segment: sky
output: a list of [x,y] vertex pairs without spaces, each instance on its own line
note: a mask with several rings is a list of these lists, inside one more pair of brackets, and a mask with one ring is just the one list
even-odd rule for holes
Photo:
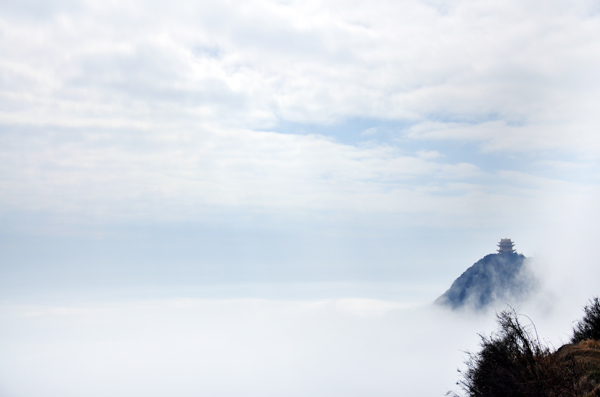
[[[525,307],[547,325],[548,338],[564,339],[585,301],[598,292],[595,238],[600,230],[600,3],[590,0],[565,1],[413,0],[391,1],[152,1],[4,0],[0,2],[0,312],[1,335],[0,391],[9,396],[77,396],[96,387],[100,395],[161,396],[178,384],[178,395],[260,395],[441,395],[453,386],[462,351],[477,346],[477,332],[493,329],[493,316],[461,317],[451,325],[453,343],[442,347],[428,341],[443,337],[429,330],[442,314],[429,306],[467,267],[495,249],[500,238],[511,238],[542,280],[538,296]],[[423,361],[416,371],[407,358],[444,350],[437,363]],[[233,341],[224,352],[235,360],[211,366],[225,340]],[[423,366],[439,368],[438,382],[424,383]],[[208,370],[207,383],[195,383],[194,367]],[[39,383],[27,382],[33,372]]]

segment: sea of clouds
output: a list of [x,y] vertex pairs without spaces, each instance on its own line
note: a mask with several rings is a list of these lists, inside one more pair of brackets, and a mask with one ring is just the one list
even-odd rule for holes
[[[298,299],[224,298],[214,299],[193,297],[192,293],[166,297],[106,299],[83,293],[70,296],[4,300],[0,308],[0,392],[7,397],[62,396],[269,396],[441,396],[449,390],[460,391],[457,385],[467,350],[477,351],[480,332],[488,334],[494,330],[495,311],[506,308],[506,302],[498,302],[487,311],[452,311],[431,305],[431,290],[416,299],[401,301],[361,298]],[[541,341],[557,348],[568,341],[573,322],[582,316],[581,307],[598,292],[597,250],[591,237],[548,245],[546,252],[533,257],[529,263],[540,282],[538,290],[528,301],[511,303],[523,316],[523,324],[534,324]]]

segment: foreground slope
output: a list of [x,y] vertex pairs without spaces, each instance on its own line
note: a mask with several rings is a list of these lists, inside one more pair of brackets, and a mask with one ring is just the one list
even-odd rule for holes
[[[469,354],[466,370],[461,372],[463,378],[458,383],[466,393],[464,397],[600,397],[600,327],[600,300],[596,297],[589,302],[584,309],[585,315],[574,328],[574,333],[570,344],[566,344],[556,350],[541,342],[533,325],[525,325],[520,322],[521,315],[511,309],[503,311],[497,314],[499,330],[489,336],[481,336],[481,351]],[[457,393],[447,393],[456,397]]]

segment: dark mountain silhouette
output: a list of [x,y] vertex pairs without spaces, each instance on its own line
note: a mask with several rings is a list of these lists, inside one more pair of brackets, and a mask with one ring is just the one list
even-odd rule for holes
[[479,260],[454,281],[449,290],[437,299],[435,303],[456,309],[467,305],[477,309],[482,309],[498,299],[518,299],[524,297],[530,290],[532,283],[532,279],[525,271],[524,264],[526,257],[516,252],[510,239],[502,239],[499,245],[498,253],[490,254]]

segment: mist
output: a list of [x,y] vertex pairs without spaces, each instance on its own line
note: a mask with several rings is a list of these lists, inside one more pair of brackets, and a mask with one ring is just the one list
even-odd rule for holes
[[[572,323],[582,316],[581,307],[597,292],[598,268],[593,238],[567,238],[564,234],[560,245],[550,240],[542,253],[528,258],[528,265],[539,281],[538,289],[528,300],[520,302],[496,302],[484,312],[466,309],[453,311],[431,304],[437,291],[430,289],[403,301],[347,297],[311,299],[305,297],[319,295],[311,285],[295,285],[297,295],[304,288],[305,299],[216,298],[194,297],[198,291],[152,292],[123,295],[98,296],[91,293],[58,293],[12,302],[6,298],[0,308],[0,382],[2,394],[9,397],[48,396],[193,396],[306,396],[441,396],[450,390],[461,391],[456,385],[467,351],[477,351],[480,333],[489,335],[495,328],[495,312],[510,307],[527,316],[520,319],[526,324],[533,325],[541,340],[556,348],[570,339]],[[368,295],[377,285],[361,290],[359,285],[347,285],[343,291],[330,284],[331,294]],[[286,285],[270,285],[275,295],[285,296]],[[251,290],[232,285],[229,290],[248,295]],[[266,291],[270,287],[263,285],[257,290]]]
[[456,368],[462,358],[461,347],[472,346],[476,341],[475,331],[481,328],[485,320],[445,312],[427,305],[405,305],[396,302],[362,299],[343,299],[319,301],[286,301],[247,299],[215,300],[179,299],[62,306],[4,306],[1,311],[4,322],[11,325],[2,329],[2,392],[8,396],[106,396],[190,396],[200,394],[206,396],[342,396],[443,395],[456,379]]

